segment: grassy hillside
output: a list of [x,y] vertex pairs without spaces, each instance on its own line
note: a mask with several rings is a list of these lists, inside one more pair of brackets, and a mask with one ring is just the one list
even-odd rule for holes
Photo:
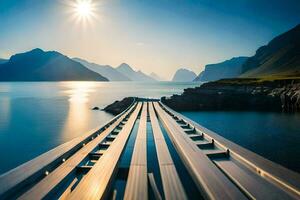
[[241,77],[261,77],[267,79],[274,79],[290,77],[300,77],[300,25],[299,25],[287,32],[280,35],[272,40],[268,45],[261,47],[257,50],[255,55],[247,60],[243,66]]

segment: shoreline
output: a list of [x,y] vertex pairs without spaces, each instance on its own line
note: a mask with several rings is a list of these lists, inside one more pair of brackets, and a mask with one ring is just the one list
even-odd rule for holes
[[223,80],[205,83],[198,87],[185,89],[181,95],[173,95],[170,97],[162,97],[160,101],[177,111],[253,111],[292,112],[300,112],[300,79],[279,79],[275,80],[253,79],[221,79]]
[[[204,111],[222,111],[273,112],[295,113],[300,111],[300,79],[296,78],[268,80],[267,79],[247,78],[237,78],[233,79],[223,79],[216,81],[208,82],[194,88],[185,88],[181,95],[175,94],[169,97],[161,97],[162,102],[174,110],[182,112],[187,111],[191,112]],[[130,103],[130,99],[134,98],[138,99],[138,97],[127,97],[122,100],[113,102],[102,110],[115,115],[120,113]]]

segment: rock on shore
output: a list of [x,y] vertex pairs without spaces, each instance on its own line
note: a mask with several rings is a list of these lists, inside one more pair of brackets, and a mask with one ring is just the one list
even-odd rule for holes
[[128,97],[124,98],[124,99],[120,101],[116,101],[113,103],[105,107],[103,110],[114,115],[118,115],[119,114],[129,107],[133,102],[135,99],[135,97]]
[[239,110],[262,111],[284,111],[293,112],[300,111],[300,79],[269,80],[253,79],[224,79],[218,81],[205,83],[199,87],[185,89],[182,95],[174,95],[169,98],[164,97],[161,99],[163,103],[178,111],[190,111],[213,110]]

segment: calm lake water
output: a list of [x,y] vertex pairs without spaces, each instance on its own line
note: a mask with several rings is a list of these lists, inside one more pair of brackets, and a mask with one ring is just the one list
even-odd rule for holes
[[[5,172],[53,148],[101,125],[113,117],[113,116],[102,111],[92,111],[91,108],[95,106],[102,108],[116,100],[129,96],[160,98],[162,96],[169,96],[175,93],[180,94],[184,88],[198,86],[200,83],[178,83],[166,82],[152,83],[118,82],[107,83],[97,82],[52,82],[30,83],[14,82],[16,83],[0,83],[0,174]],[[294,170],[299,172],[300,166],[300,115],[295,115],[272,113],[244,112],[187,112],[183,114],[197,122],[227,138],[259,154]]]
[[15,82],[11,83],[0,83],[0,174],[5,172],[51,149],[103,124],[114,116],[102,111],[92,111],[91,108],[95,106],[102,108],[116,100],[129,96],[150,97],[159,98],[165,95],[169,96],[175,93],[181,93],[184,88],[197,86],[200,83],[180,83],[162,82],[158,83],[114,82],[21,82]]
[[183,114],[194,121],[232,141],[266,158],[295,171],[300,172],[300,114],[290,114],[266,112],[183,112]]

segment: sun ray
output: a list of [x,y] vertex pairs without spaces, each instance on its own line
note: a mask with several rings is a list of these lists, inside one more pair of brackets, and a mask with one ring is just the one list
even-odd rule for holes
[[92,21],[97,20],[98,18],[97,11],[98,3],[92,0],[65,0],[64,4],[65,3],[70,9],[68,11],[70,14],[73,21],[75,21],[76,24],[81,24],[85,26],[92,23]]

